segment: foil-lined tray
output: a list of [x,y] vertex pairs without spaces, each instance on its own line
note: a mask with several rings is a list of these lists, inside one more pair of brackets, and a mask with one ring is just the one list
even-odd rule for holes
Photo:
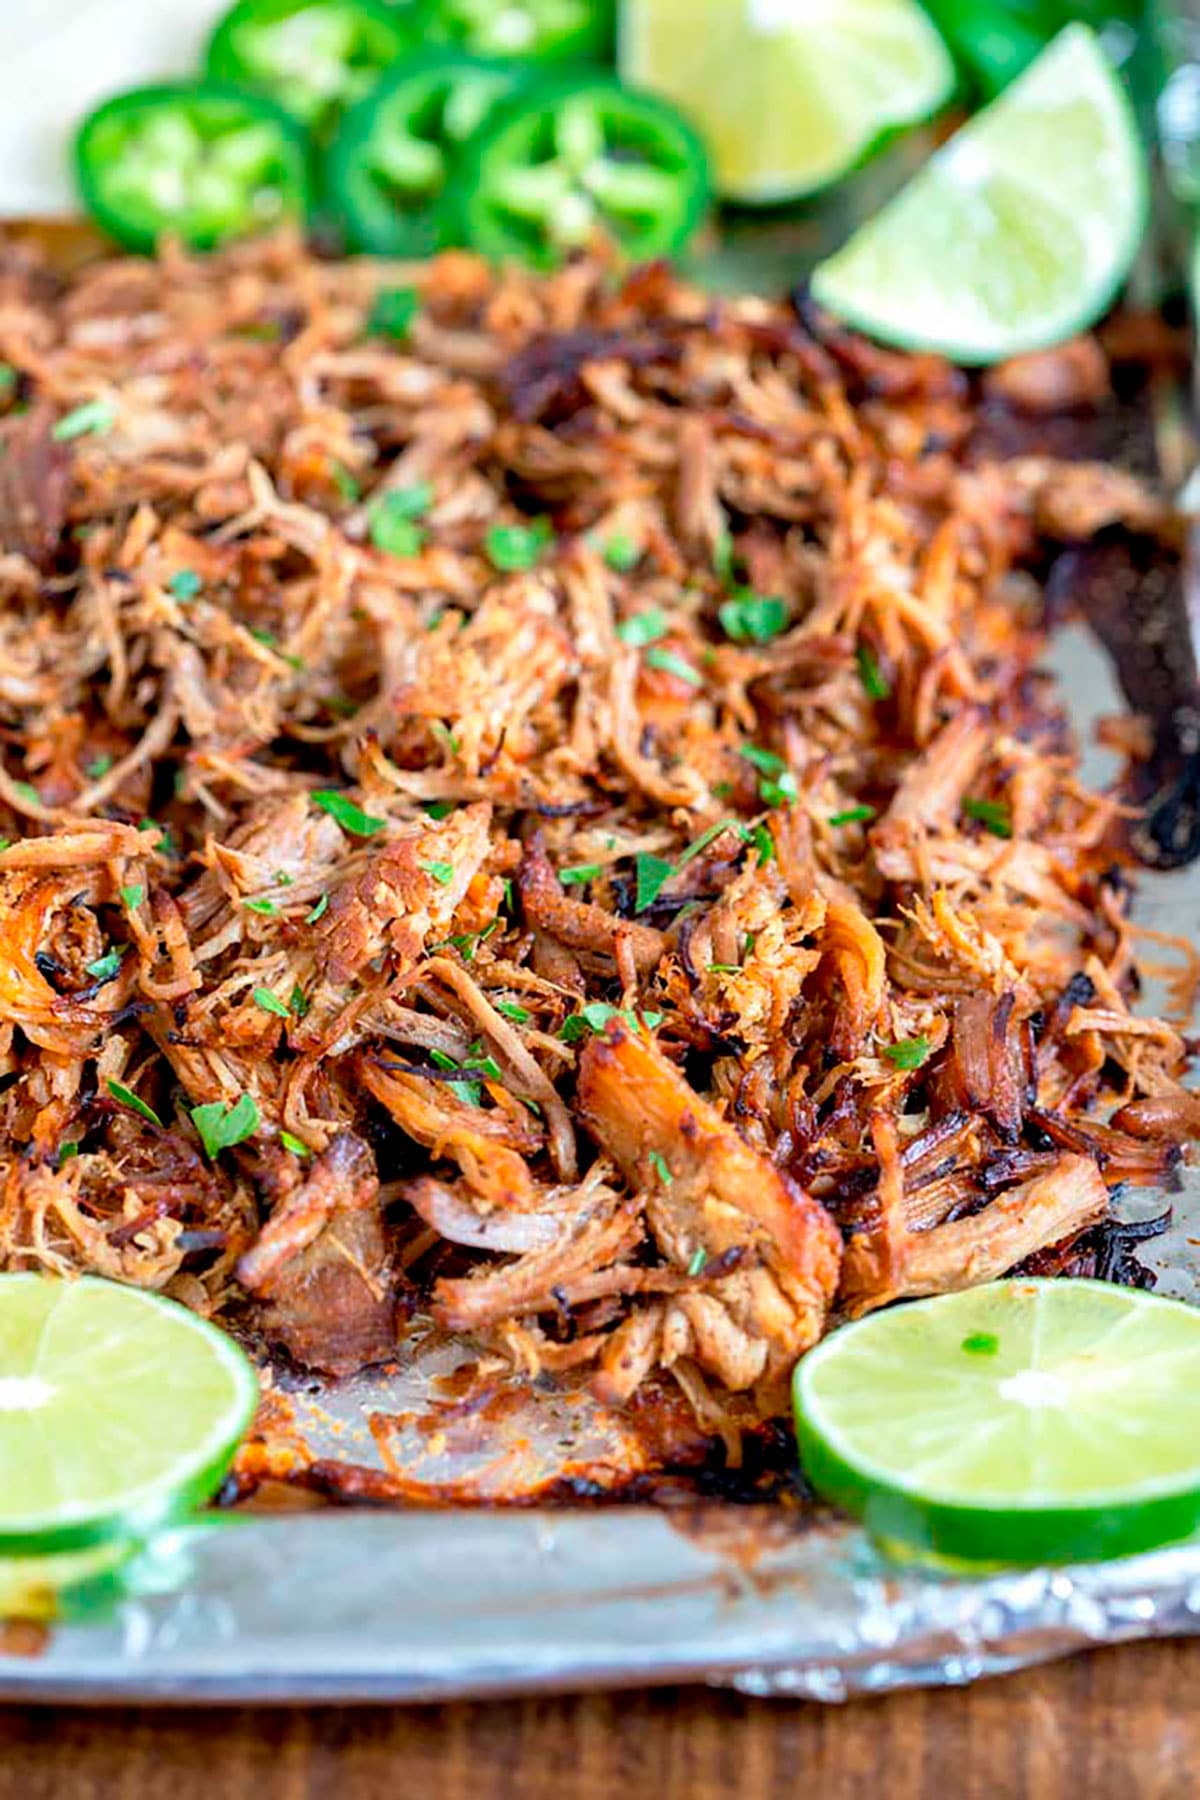
[[[887,1561],[859,1528],[822,1509],[702,1505],[673,1510],[626,1506],[550,1511],[324,1511],[275,1516],[213,1515],[158,1541],[127,1574],[119,1597],[58,1624],[32,1643],[25,1632],[0,1645],[0,1696],[31,1701],[171,1700],[182,1701],[420,1700],[525,1691],[697,1681],[734,1686],[748,1693],[834,1700],[909,1685],[958,1684],[1098,1644],[1200,1631],[1200,1539],[1109,1564],[960,1578]],[[309,1446],[328,1459],[383,1467],[371,1413],[393,1416],[414,1397],[412,1373],[388,1379],[366,1375],[293,1400],[295,1423]],[[1161,1291],[1200,1302],[1200,1170],[1186,1170],[1167,1233],[1138,1246]],[[1097,715],[1120,709],[1108,665],[1086,631],[1074,626],[1057,640],[1053,658],[1085,744]],[[1158,930],[1200,937],[1200,864],[1174,875],[1142,877],[1136,916]],[[1132,1195],[1118,1203],[1133,1218],[1162,1210],[1162,1195]],[[1104,751],[1092,750],[1084,762],[1091,779],[1105,780]]]

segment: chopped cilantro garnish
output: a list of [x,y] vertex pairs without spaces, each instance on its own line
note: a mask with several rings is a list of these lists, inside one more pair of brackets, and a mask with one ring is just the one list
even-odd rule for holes
[[414,287],[401,287],[381,290],[376,294],[366,327],[368,334],[387,337],[399,342],[407,341],[412,324],[420,309],[420,295]]
[[114,978],[119,973],[124,952],[120,949],[115,948],[85,966],[87,971],[98,982],[106,982]]
[[605,1002],[590,1002],[565,1020],[558,1035],[563,1042],[572,1043],[591,1033],[601,1033],[612,1018],[623,1018],[628,1022],[633,1023],[632,1016]]
[[618,533],[608,540],[604,547],[603,558],[608,567],[617,572],[629,572],[637,563],[643,554],[640,547],[632,538]]
[[140,906],[145,897],[145,888],[143,884],[130,884],[120,888],[120,898],[128,909],[133,910]]
[[891,685],[881,670],[872,649],[867,644],[860,644],[856,651],[856,659],[861,683],[867,695],[873,700],[885,700],[891,695]]
[[738,754],[762,774],[772,777],[776,777],[783,773],[787,766],[784,758],[776,753],[753,744],[745,744],[739,747]]
[[505,909],[511,914],[514,910],[514,888],[511,878],[505,877],[502,881]]
[[1004,803],[967,797],[962,802],[962,810],[965,815],[983,825],[987,831],[1001,838],[1012,838],[1011,812]]
[[361,491],[360,484],[352,473],[340,462],[334,461],[331,466],[331,476],[341,498],[350,503],[358,501]]
[[406,514],[394,515],[386,505],[381,504],[370,511],[369,532],[372,544],[381,551],[399,558],[411,559],[419,555],[424,545],[425,532]]
[[486,535],[486,553],[494,568],[502,572],[514,572],[526,570],[534,566],[553,534],[548,519],[540,518],[527,525],[492,525]]
[[651,905],[674,872],[674,864],[649,852],[641,852],[635,859],[636,882],[635,911],[641,912]]
[[968,1335],[961,1342],[960,1349],[967,1354],[986,1355],[995,1355],[999,1349],[999,1338],[994,1333],[976,1332]]
[[12,392],[18,382],[18,372],[12,364],[7,362],[0,362],[0,397],[6,396]]
[[451,801],[435,801],[425,803],[424,810],[427,816],[436,821],[442,820],[455,810],[455,803]]
[[495,1010],[510,1020],[517,1023],[526,1023],[532,1015],[529,1010],[517,1003],[502,999],[496,999],[494,1002]]
[[674,652],[657,643],[652,645],[645,651],[645,661],[648,666],[660,671],[669,673],[693,686],[698,686],[702,684],[703,677],[693,666]]
[[616,627],[616,635],[624,644],[635,647],[646,647],[666,634],[669,627],[667,616],[661,608],[654,607],[631,615],[620,622]]
[[309,795],[314,804],[327,813],[346,831],[356,836],[369,837],[386,828],[387,821],[368,814],[347,795],[336,790],[315,790]]
[[298,1019],[304,1018],[309,1010],[309,1002],[298,982],[290,994],[288,1004],[291,1011]]
[[664,1156],[658,1150],[652,1150],[648,1156],[648,1160],[663,1186],[671,1186],[673,1179],[672,1174]]
[[285,1019],[289,1017],[289,1008],[269,988],[258,986],[253,991],[253,998],[256,1005],[264,1011]]
[[828,824],[833,827],[839,827],[860,822],[868,822],[876,816],[876,808],[862,803],[829,816]]
[[604,872],[603,866],[597,863],[592,863],[568,868],[559,871],[559,880],[564,885],[582,885],[601,877]]
[[13,783],[15,791],[29,804],[37,805],[41,804],[40,796],[35,786],[29,781],[21,780]]
[[787,625],[788,613],[786,602],[777,596],[760,595],[748,589],[744,589],[718,607],[718,615],[722,628],[729,638],[737,642],[764,643],[781,633]]
[[717,962],[710,962],[707,966],[707,972],[725,975],[726,974],[733,975],[742,973],[742,965]]
[[93,759],[87,764],[85,772],[91,780],[99,780],[113,768],[114,759],[111,754],[105,753]]
[[242,904],[244,908],[260,915],[270,917],[279,914],[279,907],[272,899],[264,898],[243,899]]
[[713,546],[713,570],[727,586],[732,582],[734,573],[734,543],[731,533],[727,530],[721,530]]
[[257,627],[249,627],[249,635],[257,642],[271,650],[293,669],[298,671],[303,669],[304,665],[302,659],[283,650],[274,634],[265,628]]
[[305,923],[314,924],[322,918],[329,905],[329,897],[327,893],[321,895],[312,909],[306,916]]
[[79,1155],[80,1147],[78,1142],[71,1141],[63,1144],[60,1148],[58,1159],[58,1165],[60,1169],[67,1163]]
[[299,1157],[306,1157],[311,1154],[310,1148],[300,1139],[285,1130],[280,1130],[280,1143],[286,1150]]
[[199,573],[189,568],[184,568],[175,572],[170,578],[167,584],[169,590],[176,599],[186,601],[194,598],[201,591],[202,583]]
[[754,844],[760,866],[764,866],[771,861],[775,853],[774,840],[770,828],[761,819],[751,829],[751,839]]
[[433,861],[422,865],[428,874],[441,885],[446,886],[450,884],[454,877],[454,868],[452,864],[442,861]]
[[86,435],[102,435],[110,431],[115,423],[116,414],[111,402],[98,398],[83,403],[59,419],[53,427],[51,435],[57,442],[68,442]]
[[799,797],[799,787],[794,773],[786,769],[777,780],[760,779],[760,796],[770,806],[779,806],[795,800]]
[[922,1034],[909,1039],[899,1040],[884,1047],[883,1053],[898,1069],[913,1070],[919,1067],[926,1061],[931,1047],[928,1039]]
[[428,509],[434,498],[434,490],[429,482],[421,482],[383,492],[374,498],[369,506],[369,529],[372,543],[382,551],[402,557],[418,555],[424,542],[424,533],[414,524]]
[[432,720],[429,727],[431,732],[437,741],[452,754],[457,755],[460,749],[460,744],[457,737],[450,728],[442,720]]
[[105,1082],[109,1093],[120,1105],[138,1114],[161,1129],[162,1122],[153,1108],[130,1089],[122,1083],[111,1078]]
[[227,1107],[221,1100],[191,1108],[190,1116],[199,1134],[207,1156],[214,1160],[221,1151],[239,1144],[248,1138],[259,1128],[260,1117],[257,1105],[252,1095],[244,1092],[232,1107]]
[[678,860],[676,869],[681,870],[697,857],[725,832],[731,829],[742,831],[738,821],[730,817],[726,817],[708,828],[689,844]]
[[708,1259],[708,1253],[704,1247],[698,1247],[692,1256],[688,1264],[687,1273],[692,1276],[698,1275],[703,1271]]

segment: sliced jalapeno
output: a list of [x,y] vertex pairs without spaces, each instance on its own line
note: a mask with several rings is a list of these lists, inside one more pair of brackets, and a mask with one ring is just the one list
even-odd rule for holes
[[543,61],[558,60],[602,61],[611,57],[614,37],[614,0],[436,0],[427,13],[429,37],[457,45],[479,56],[511,57]]
[[297,123],[267,99],[216,83],[151,85],[116,95],[96,109],[81,125],[75,141],[76,173],[85,206],[99,225],[126,248],[148,252],[168,232],[200,250],[277,225],[287,218],[303,219],[307,205],[307,150]]
[[209,75],[265,93],[320,137],[328,136],[342,112],[371,90],[383,71],[411,44],[413,26],[404,8],[390,8],[381,0],[238,0],[215,27],[206,55]]
[[351,249],[385,255],[424,255],[439,246],[439,221],[435,209],[461,157],[464,142],[491,117],[498,102],[525,80],[518,67],[476,59],[449,51],[433,50],[404,58],[367,98],[347,114],[330,151],[325,186]]
[[710,190],[706,156],[698,136],[671,106],[646,94],[620,86],[614,78],[596,77],[581,81],[559,81],[519,94],[466,146],[462,167],[447,200],[447,235],[456,230],[467,243],[489,256],[517,258],[546,267],[598,235],[608,236],[633,257],[655,256],[680,249],[704,215]]

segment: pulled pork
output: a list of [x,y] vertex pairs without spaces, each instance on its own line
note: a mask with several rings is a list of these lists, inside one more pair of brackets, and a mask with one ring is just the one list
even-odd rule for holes
[[[0,1256],[7,1267],[87,1268],[169,1293],[334,1375],[404,1354],[409,1328],[467,1334],[492,1366],[583,1381],[608,1405],[674,1380],[704,1429],[726,1437],[781,1411],[788,1368],[838,1314],[987,1279],[1099,1227],[1116,1181],[1165,1181],[1200,1120],[1177,1025],[1131,1014],[1138,975],[1120,860],[1122,806],[1085,788],[1041,655],[1037,577],[1097,531],[1178,552],[1177,522],[1136,475],[1027,453],[1047,409],[1108,405],[1108,363],[1091,341],[996,374],[983,396],[938,359],[884,356],[804,310],[700,295],[659,267],[622,276],[586,260],[539,280],[450,254],[416,269],[319,262],[282,240],[206,260],[104,261],[59,284],[12,247],[0,259],[0,355],[15,373],[0,418]],[[403,342],[373,329],[376,292],[415,282],[421,305]]]

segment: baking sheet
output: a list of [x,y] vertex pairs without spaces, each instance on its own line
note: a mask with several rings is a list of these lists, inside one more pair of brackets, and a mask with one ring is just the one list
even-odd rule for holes
[[[964,1580],[883,1561],[860,1529],[819,1508],[800,1515],[766,1507],[691,1507],[677,1511],[615,1506],[573,1511],[329,1511],[274,1517],[217,1516],[165,1537],[128,1572],[125,1596],[57,1626],[35,1643],[23,1632],[0,1658],[0,1696],[31,1701],[171,1700],[186,1701],[425,1700],[455,1696],[692,1681],[826,1700],[918,1684],[955,1685],[1101,1643],[1200,1631],[1200,1539],[1116,1563]],[[380,1466],[369,1413],[394,1413],[410,1401],[412,1374],[385,1381],[364,1375],[295,1405],[305,1434],[329,1458]],[[1200,1302],[1200,1169],[1186,1171],[1169,1233],[1138,1247],[1162,1291]],[[1085,630],[1074,626],[1056,641],[1052,657],[1085,741],[1098,714],[1119,709],[1107,662]],[[1200,865],[1173,875],[1141,878],[1136,915],[1154,928],[1200,937]],[[1127,1196],[1117,1204],[1132,1217],[1162,1210],[1162,1194]],[[1093,747],[1084,760],[1090,779],[1103,781],[1112,768],[1106,753]]]

